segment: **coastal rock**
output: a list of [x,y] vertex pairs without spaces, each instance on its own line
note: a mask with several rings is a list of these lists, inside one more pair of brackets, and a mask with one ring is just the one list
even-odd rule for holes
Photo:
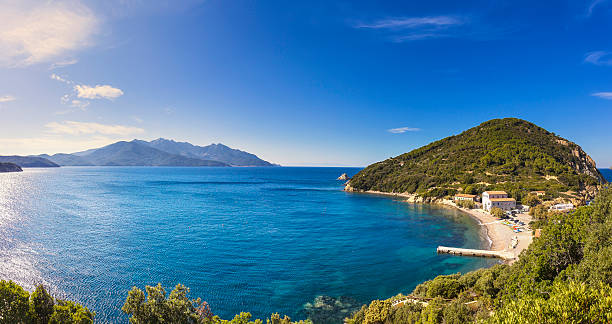
[[337,179],[338,180],[348,180],[349,178],[347,174],[346,173],[342,173]]
[[322,295],[323,296],[317,296],[312,303],[307,303],[303,306],[308,318],[317,324],[342,324],[344,319],[360,309],[361,305],[355,299],[346,296],[334,297]]
[[23,171],[21,167],[13,163],[4,163],[0,162],[0,173],[3,172],[19,172]]

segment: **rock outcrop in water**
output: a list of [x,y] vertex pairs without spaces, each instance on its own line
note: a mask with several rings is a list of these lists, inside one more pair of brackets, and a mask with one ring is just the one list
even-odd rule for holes
[[23,171],[22,168],[17,165],[13,163],[6,163],[0,162],[0,173],[5,172],[19,172]]
[[304,310],[309,318],[316,324],[339,324],[343,323],[344,318],[348,317],[361,308],[361,304],[351,297],[341,296],[336,298],[323,295],[321,296],[317,296],[312,303],[306,303],[304,306]]
[[349,178],[347,174],[346,173],[342,173],[337,179],[338,180],[348,180]]

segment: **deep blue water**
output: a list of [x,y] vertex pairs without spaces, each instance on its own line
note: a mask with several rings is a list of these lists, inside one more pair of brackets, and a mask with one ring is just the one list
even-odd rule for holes
[[412,290],[418,283],[440,274],[464,272],[495,263],[490,259],[436,255],[436,246],[480,247],[485,244],[479,226],[470,218],[456,211],[429,206],[413,205],[386,197],[342,192],[342,183],[334,179],[343,172],[354,174],[359,169],[341,168],[167,168],[144,167],[66,167],[53,169],[27,169],[22,173],[0,173],[0,278],[14,280],[29,288],[41,282],[58,296],[77,300],[96,312],[98,322],[127,322],[127,317],[119,311],[131,286],[153,285],[160,282],[169,290],[179,282],[191,287],[191,297],[200,297],[209,302],[214,313],[226,318],[241,311],[249,311],[259,318],[278,312],[303,319],[302,306],[319,295],[350,296],[362,303]]
[[606,169],[599,169],[599,170],[607,181],[610,182],[612,182],[612,169],[608,169],[610,168]]

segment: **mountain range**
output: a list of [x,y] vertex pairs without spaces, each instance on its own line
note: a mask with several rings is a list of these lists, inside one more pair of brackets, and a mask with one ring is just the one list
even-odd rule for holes
[[0,156],[0,163],[11,163],[19,166],[20,167],[58,167],[61,166],[43,157],[35,156]]
[[[241,166],[276,166],[259,158],[254,154],[231,148],[222,144],[213,144],[206,146],[199,146],[188,143],[160,138],[152,141],[136,140],[128,141],[121,141],[99,148],[69,154],[65,153],[60,153],[52,155],[47,154],[25,157],[11,157],[21,159],[21,163],[29,159],[40,161],[47,161],[51,164],[62,166],[211,166],[218,167]],[[6,160],[0,157],[0,162],[12,162],[24,167],[16,159]]]

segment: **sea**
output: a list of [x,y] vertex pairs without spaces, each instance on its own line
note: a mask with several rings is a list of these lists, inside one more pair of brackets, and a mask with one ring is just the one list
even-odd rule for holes
[[[248,311],[257,319],[278,312],[299,320],[315,315],[321,302],[340,300],[353,307],[378,299],[411,292],[417,284],[441,274],[463,273],[499,262],[492,259],[438,255],[435,248],[439,245],[470,248],[488,247],[486,235],[476,221],[459,211],[435,206],[410,204],[394,197],[343,192],[344,181],[335,180],[341,173],[356,174],[360,168],[269,167],[262,168],[161,167],[63,167],[59,168],[29,168],[20,173],[0,173],[0,279],[12,280],[30,289],[41,283],[57,297],[78,301],[96,312],[96,323],[126,323],[129,318],[120,310],[130,289],[160,283],[169,292],[178,283],[189,286],[189,297],[205,299],[214,314],[229,319],[241,311]],[[353,309],[337,309],[345,314]]]

